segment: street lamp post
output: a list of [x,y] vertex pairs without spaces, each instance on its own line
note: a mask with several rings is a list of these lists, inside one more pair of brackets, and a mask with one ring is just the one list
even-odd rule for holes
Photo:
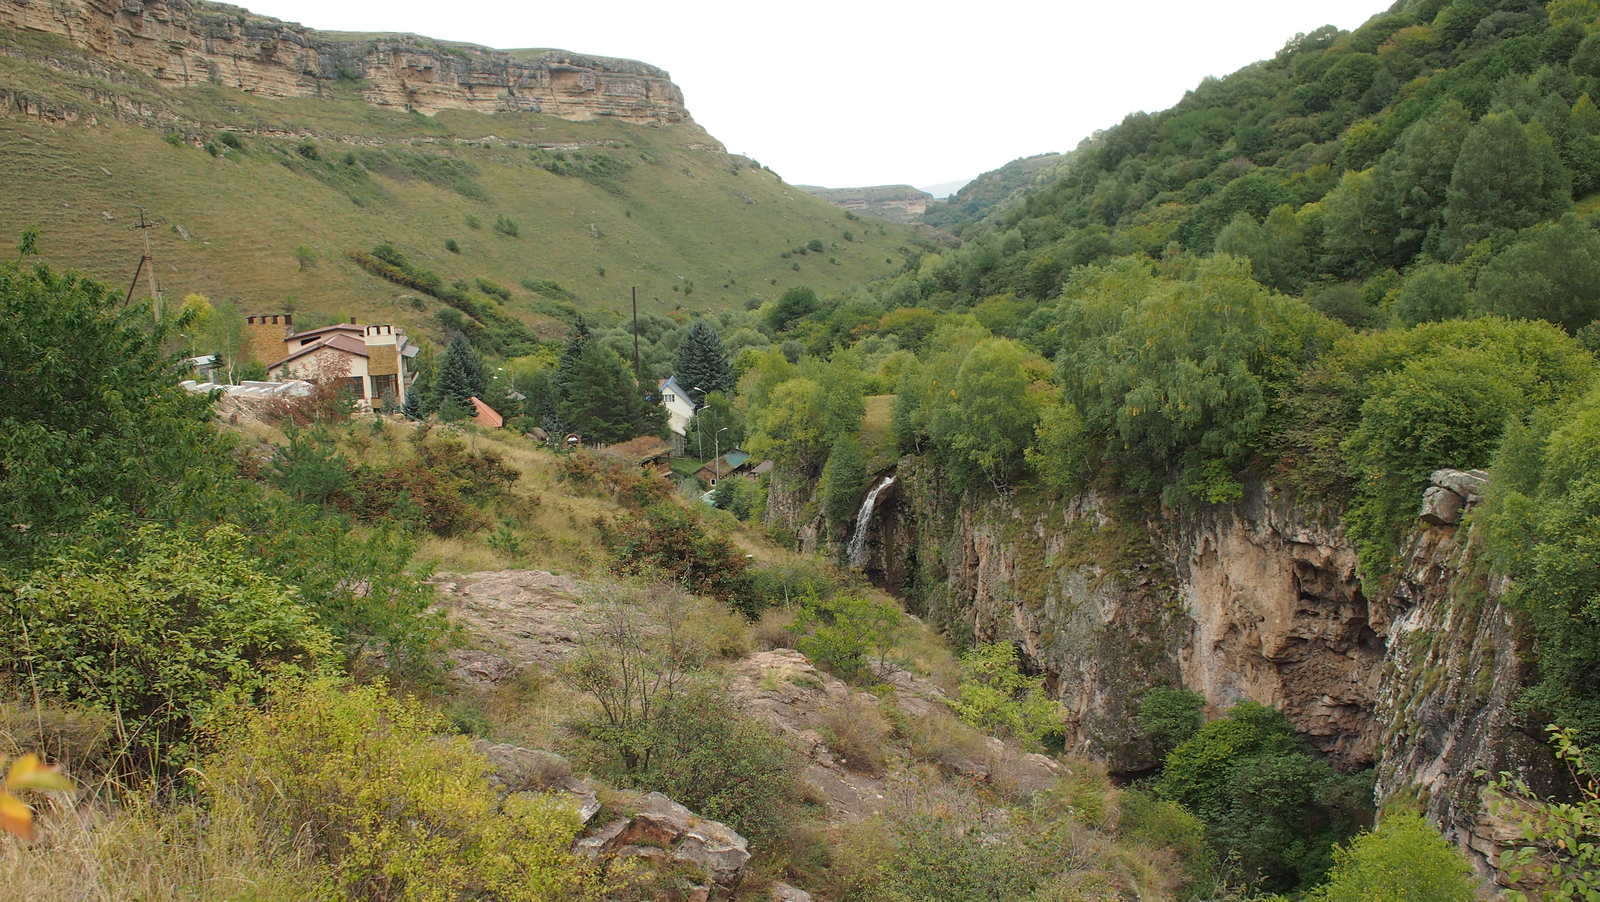
[[[697,430],[697,445],[699,457],[703,460],[703,430]],[[701,392],[703,397],[704,390],[700,386],[695,386],[692,390],[696,392]],[[698,406],[697,404],[692,414],[692,418],[698,415]]]
[[720,433],[727,430],[728,427],[723,427],[715,431],[714,438],[714,484],[720,480]]

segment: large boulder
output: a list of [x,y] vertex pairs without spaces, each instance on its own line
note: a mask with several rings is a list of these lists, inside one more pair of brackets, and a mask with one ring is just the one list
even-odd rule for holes
[[750,856],[746,839],[724,824],[698,816],[684,806],[656,791],[640,796],[625,797],[621,807],[630,814],[612,819],[595,831],[577,840],[576,849],[596,858],[629,858],[640,859],[658,866],[667,863],[690,866],[698,870],[716,887],[731,892],[741,884]]
[[1418,515],[1423,522],[1436,526],[1450,526],[1459,523],[1465,510],[1479,501],[1488,480],[1488,474],[1481,470],[1440,469],[1433,472],[1430,477],[1430,486],[1424,491],[1422,505]]

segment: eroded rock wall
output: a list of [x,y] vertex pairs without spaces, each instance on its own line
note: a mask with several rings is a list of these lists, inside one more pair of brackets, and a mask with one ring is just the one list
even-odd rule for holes
[[[681,92],[665,71],[643,63],[553,50],[513,55],[470,45],[448,44],[408,35],[360,36],[316,31],[225,5],[174,0],[0,0],[0,27],[59,36],[71,50],[135,71],[169,87],[219,85],[269,97],[321,97],[339,80],[357,85],[366,102],[432,113],[442,110],[533,111],[575,120],[609,117],[643,125],[689,121]],[[79,69],[92,63],[68,62],[44,49],[31,54],[49,66]],[[104,65],[99,75],[115,82],[120,77]]]
[[1534,678],[1532,637],[1525,623],[1500,601],[1507,585],[1472,560],[1470,532],[1454,523],[1423,523],[1407,542],[1394,586],[1373,608],[1389,645],[1379,682],[1374,714],[1379,730],[1377,794],[1381,801],[1415,800],[1447,836],[1469,850],[1481,877],[1493,877],[1490,864],[1516,835],[1512,825],[1494,815],[1487,804],[1488,780],[1479,774],[1515,773],[1543,796],[1564,794],[1566,784],[1537,727],[1516,714],[1514,704],[1522,689]]
[[1135,773],[1157,764],[1135,726],[1138,700],[1152,686],[1181,686],[1201,693],[1215,713],[1245,698],[1279,708],[1308,740],[1344,768],[1376,767],[1378,801],[1416,800],[1449,837],[1471,852],[1483,876],[1509,834],[1483,805],[1484,772],[1514,771],[1543,791],[1556,791],[1561,781],[1541,737],[1515,714],[1514,701],[1531,676],[1532,643],[1517,617],[1499,601],[1503,586],[1474,567],[1460,513],[1476,497],[1470,494],[1444,518],[1434,496],[1407,541],[1399,571],[1370,599],[1357,576],[1355,552],[1332,511],[1306,506],[1255,482],[1240,503],[1196,512],[1154,511],[1092,493],[1059,501],[1018,494],[954,497],[935,468],[913,457],[900,461],[897,485],[873,527],[867,573],[960,640],[1013,642],[1071,712],[1069,742],[1121,773]]

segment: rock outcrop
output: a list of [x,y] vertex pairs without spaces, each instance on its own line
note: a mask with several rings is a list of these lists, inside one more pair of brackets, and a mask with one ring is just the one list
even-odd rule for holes
[[[639,124],[665,124],[690,120],[680,90],[665,71],[643,63],[554,50],[504,52],[406,35],[361,35],[316,31],[221,4],[175,0],[8,0],[0,5],[0,27],[51,35],[90,60],[67,61],[52,53],[40,54],[50,66],[93,69],[109,81],[126,81],[128,76],[115,70],[118,65],[168,87],[218,85],[268,97],[323,97],[340,84],[358,92],[368,103],[432,113],[442,110],[530,111],[576,120],[611,118]],[[23,103],[41,103],[39,98],[22,98]]]
[[891,185],[856,188],[827,188],[815,186],[797,185],[798,188],[844,209],[860,214],[902,223],[917,222],[934,198],[931,194],[909,185]]
[[582,589],[574,579],[541,571],[511,570],[468,573],[439,573],[434,580],[443,605],[455,621],[465,627],[470,637],[468,644],[452,651],[455,675],[467,683],[480,685],[500,683],[524,667],[535,664],[545,667],[556,665],[574,653],[584,632],[593,625],[595,614],[577,603]]
[[[574,842],[574,850],[595,859],[637,861],[659,875],[666,873],[690,879],[689,898],[708,899],[729,895],[741,885],[750,856],[746,839],[723,823],[703,818],[661,793],[610,793],[608,806],[602,808],[595,785],[572,775],[568,761],[555,753],[481,741],[476,746],[490,763],[490,781],[503,797],[525,792],[549,793],[570,798],[587,830]],[[605,809],[612,816],[595,818]]]
[[704,819],[659,792],[621,796],[620,806],[623,814],[576,841],[576,849],[597,858],[634,859],[651,864],[659,870],[666,866],[688,867],[701,873],[718,889],[731,892],[741,884],[750,857],[747,840],[721,822]]
[[[831,745],[830,724],[855,712],[876,712],[879,703],[872,694],[853,688],[815,667],[803,654],[790,648],[753,653],[731,665],[728,695],[742,711],[767,724],[801,754],[806,762],[801,777],[811,794],[826,801],[833,821],[850,821],[882,811],[889,784],[888,775]],[[1026,794],[1043,789],[1063,773],[1061,765],[1047,756],[1023,752],[992,737],[981,737],[972,749],[949,748],[938,762],[942,771],[974,783],[1001,784],[1009,793]],[[915,720],[949,712],[947,698],[938,688],[909,672],[898,670],[883,677],[902,716]]]

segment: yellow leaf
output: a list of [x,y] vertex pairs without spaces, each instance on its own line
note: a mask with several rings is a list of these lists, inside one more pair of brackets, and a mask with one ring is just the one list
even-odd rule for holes
[[31,840],[34,836],[32,813],[28,806],[6,792],[0,791],[0,830],[11,833],[24,839]]
[[37,754],[29,753],[16,761],[12,766],[10,773],[6,780],[6,787],[12,791],[31,790],[43,791],[50,790],[71,790],[72,786],[70,780],[61,774],[57,766],[44,764]]

